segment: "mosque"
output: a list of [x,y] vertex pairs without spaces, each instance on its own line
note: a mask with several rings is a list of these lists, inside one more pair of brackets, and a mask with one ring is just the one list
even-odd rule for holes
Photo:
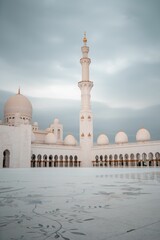
[[37,122],[32,123],[32,104],[26,97],[21,94],[19,89],[17,94],[9,98],[4,105],[4,119],[0,121],[0,168],[19,168],[42,167],[156,167],[160,166],[160,141],[152,141],[148,130],[143,128],[138,130],[136,134],[136,142],[132,143],[128,143],[128,138],[125,132],[121,131],[116,134],[114,144],[110,144],[107,135],[103,134],[99,135],[96,143],[93,143],[93,117],[91,107],[91,92],[93,84],[89,77],[89,66],[92,60],[88,57],[89,49],[86,36],[85,34],[83,40],[83,45],[81,49],[82,53],[82,57],[80,61],[82,68],[82,80],[78,82],[78,86],[81,92],[81,106],[79,120],[79,141],[76,140],[74,136],[70,134],[63,138],[63,126],[58,119],[54,119],[53,123],[49,127],[44,130],[39,129]]

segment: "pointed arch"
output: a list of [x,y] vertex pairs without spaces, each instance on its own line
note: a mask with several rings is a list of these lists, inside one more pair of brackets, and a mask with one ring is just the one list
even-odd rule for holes
[[7,148],[3,153],[3,168],[9,168],[10,166],[10,152]]

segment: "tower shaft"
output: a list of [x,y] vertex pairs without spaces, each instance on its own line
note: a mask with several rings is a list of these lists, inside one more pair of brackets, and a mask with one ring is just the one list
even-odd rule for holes
[[93,82],[89,80],[89,66],[91,62],[90,58],[88,58],[89,47],[86,44],[87,40],[85,35],[83,41],[84,43],[84,47],[83,45],[81,49],[82,53],[82,57],[80,61],[82,68],[82,79],[78,84],[79,89],[80,87],[81,93],[81,101],[80,120],[80,146],[81,144],[83,154],[82,155],[84,164],[85,162],[87,167],[90,160],[91,163],[89,153],[91,152],[90,150],[93,144],[93,118],[91,108],[91,97],[90,93],[93,86]]

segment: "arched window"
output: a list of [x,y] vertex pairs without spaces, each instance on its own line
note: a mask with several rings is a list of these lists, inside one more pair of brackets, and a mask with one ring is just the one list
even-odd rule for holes
[[153,160],[153,153],[150,152],[148,155],[149,160]]
[[153,166],[154,165],[153,160],[153,153],[150,152],[148,155],[149,162],[149,166]]
[[32,161],[36,159],[36,158],[35,154],[32,154],[31,159]]
[[97,154],[95,157],[96,162],[98,162],[99,158]]
[[105,161],[107,161],[108,157],[106,154],[104,157]]
[[69,156],[65,155],[65,167],[68,167],[68,157]]
[[100,155],[100,161],[103,161],[103,157],[104,156]]
[[61,154],[59,158],[60,160],[60,167],[63,167],[63,156]]
[[138,152],[136,155],[136,159],[139,160],[140,160],[140,154]]
[[114,160],[117,160],[118,159],[118,155],[116,153],[114,156]]
[[53,160],[53,156],[51,155],[49,155],[49,161],[52,161]]
[[134,160],[134,156],[133,152],[130,156],[130,159],[133,160]]
[[42,156],[39,154],[38,153],[37,160],[40,161],[41,161]]
[[37,160],[37,167],[41,167],[41,162],[42,156],[39,154],[38,153]]
[[43,156],[43,160],[47,160],[47,155],[46,154]]
[[70,155],[69,159],[70,161],[69,160],[70,163],[70,167],[73,167],[73,156]]
[[3,153],[3,168],[9,168],[10,162],[10,152],[7,148]]
[[160,158],[160,153],[158,152],[156,152],[155,156],[156,160],[159,160]]
[[78,160],[77,162],[78,158],[77,156],[74,156],[74,166],[77,167],[78,165]]

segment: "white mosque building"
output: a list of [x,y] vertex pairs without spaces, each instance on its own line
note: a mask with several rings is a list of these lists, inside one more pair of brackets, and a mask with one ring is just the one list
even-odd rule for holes
[[42,167],[151,167],[156,167],[160,166],[160,141],[151,141],[149,130],[142,128],[136,134],[136,142],[132,143],[128,143],[128,138],[125,132],[121,131],[116,134],[114,144],[110,144],[107,135],[102,134],[97,138],[97,142],[93,144],[93,117],[91,107],[90,93],[93,86],[93,82],[89,80],[89,66],[91,62],[90,58],[88,56],[89,48],[87,45],[87,41],[86,36],[83,37],[82,56],[80,60],[82,67],[82,80],[78,83],[81,93],[81,106],[79,122],[79,144],[73,135],[67,135],[63,140],[63,126],[57,118],[47,129],[43,130],[39,129],[37,122],[32,123],[32,105],[30,101],[18,91],[16,95],[10,97],[6,102],[4,108],[4,117],[3,121],[0,121],[0,168],[19,168]]

